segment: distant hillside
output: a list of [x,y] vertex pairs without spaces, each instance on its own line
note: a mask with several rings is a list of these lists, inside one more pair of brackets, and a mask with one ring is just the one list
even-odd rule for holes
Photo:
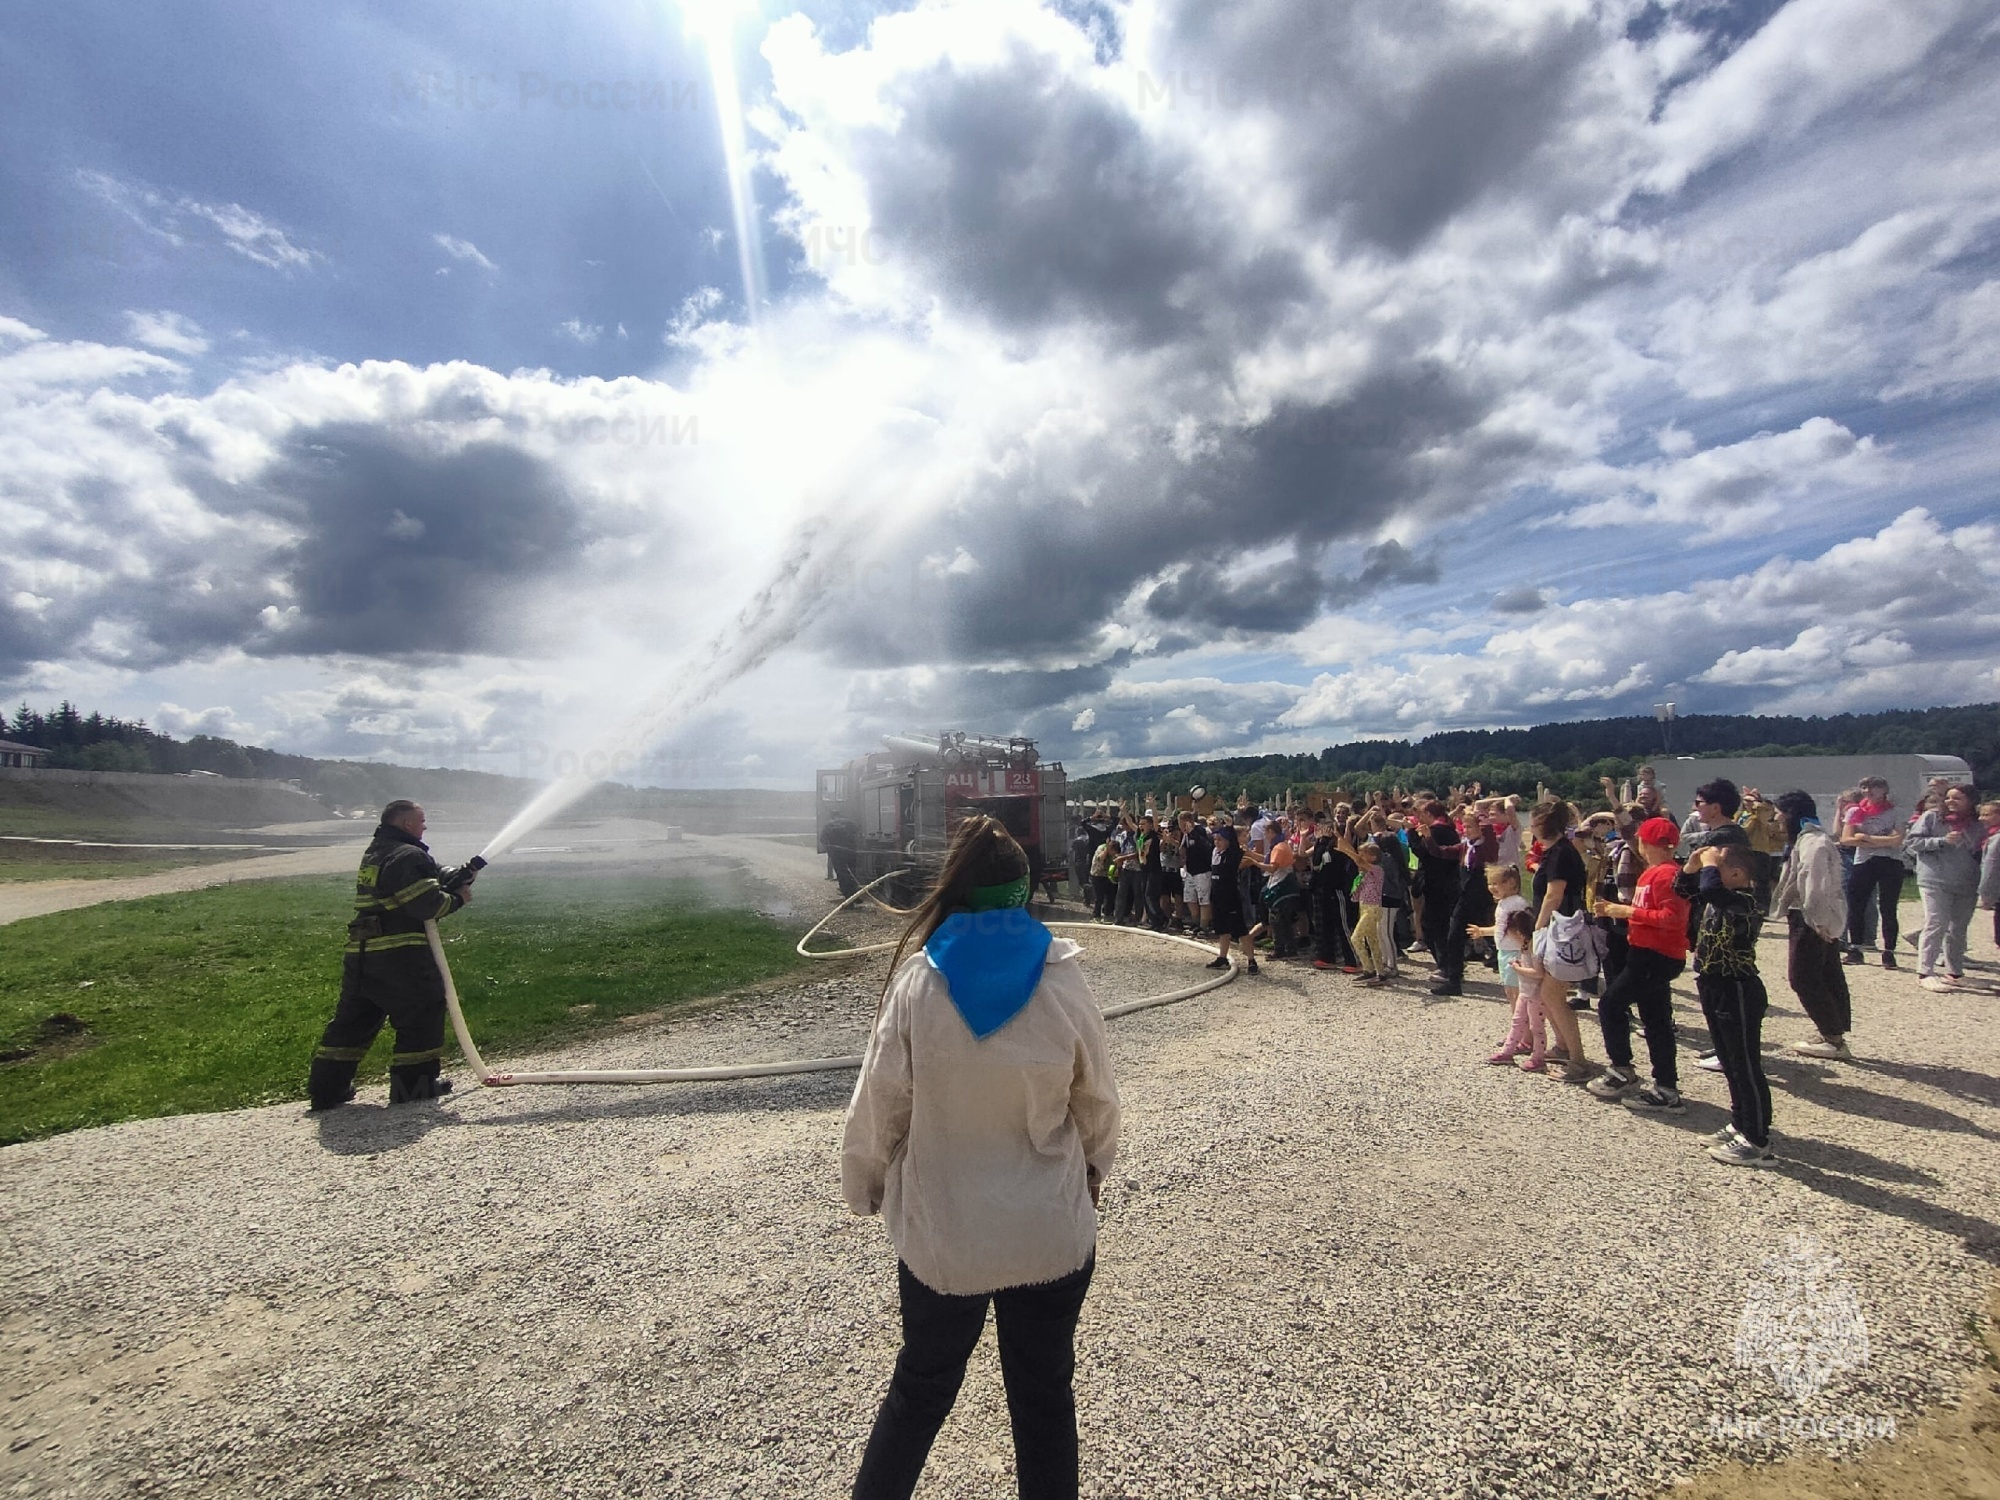
[[[1232,798],[1241,790],[1262,801],[1323,786],[1361,793],[1391,787],[1440,789],[1477,780],[1490,791],[1532,795],[1539,783],[1575,800],[1597,796],[1599,776],[1627,777],[1641,762],[1663,755],[1662,726],[1650,716],[1542,724],[1530,728],[1445,731],[1416,740],[1366,740],[1328,747],[1317,754],[1240,757],[1133,768],[1070,781],[1071,795],[1078,800],[1182,793],[1197,782]],[[1675,755],[1803,755],[1889,753],[1954,754],[1967,760],[1982,788],[2000,784],[2000,703],[1816,717],[1696,715],[1674,721],[1672,732]]]
[[[10,719],[0,721],[0,737],[49,749],[51,768],[183,775],[200,771],[227,778],[291,782],[335,811],[373,810],[394,797],[409,797],[429,804],[511,809],[524,804],[543,784],[529,779],[485,772],[313,758],[242,745],[224,738],[196,734],[183,742],[138,722],[81,710],[67,702],[44,714],[23,704]],[[587,818],[615,815],[654,818],[700,832],[798,833],[811,831],[811,791],[781,792],[656,789],[607,784],[594,790],[568,817]]]

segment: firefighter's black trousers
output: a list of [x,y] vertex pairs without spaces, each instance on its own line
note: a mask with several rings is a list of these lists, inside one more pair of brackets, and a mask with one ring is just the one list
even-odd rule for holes
[[405,948],[382,954],[345,954],[340,999],[312,1061],[308,1089],[313,1108],[328,1108],[345,1100],[358,1067],[386,1020],[395,1030],[395,1047],[390,1066],[390,1102],[431,1097],[431,1086],[440,1071],[446,1013],[441,981],[428,948]]

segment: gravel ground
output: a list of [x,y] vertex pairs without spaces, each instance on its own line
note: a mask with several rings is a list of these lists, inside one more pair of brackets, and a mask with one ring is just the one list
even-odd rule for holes
[[[1859,1064],[1804,1063],[1771,1053],[1783,1165],[1768,1172],[1714,1166],[1692,1144],[1721,1121],[1722,1079],[1690,1069],[1685,1117],[1646,1120],[1551,1081],[1481,1064],[1505,1025],[1495,989],[1432,1002],[1417,976],[1386,992],[1275,963],[1215,994],[1114,1022],[1113,1051],[1127,1108],[1126,1145],[1105,1196],[1099,1270],[1078,1343],[1087,1495],[1639,1495],[1730,1457],[1854,1447],[1854,1434],[1956,1399],[1973,1362],[1969,1331],[2000,1259],[2000,1037],[1993,996],[1922,994],[1910,975],[1856,968]],[[432,1107],[359,1104],[320,1118],[293,1106],[138,1123],[14,1147],[0,1155],[6,1394],[0,1488],[17,1495],[844,1495],[895,1351],[894,1260],[878,1221],[851,1218],[838,1198],[837,1143],[851,1076],[818,1075],[717,1085],[474,1091]],[[880,961],[843,961],[672,1021],[639,1023],[534,1060],[547,1067],[749,1060],[858,1051],[882,980]],[[1868,1324],[1869,1359],[1799,1402],[1732,1356],[1750,1278],[1796,1234],[1837,1256]],[[990,1331],[919,1494],[1011,1494],[1011,1456]],[[1086,941],[1104,1003],[1189,983],[1201,956],[1108,933]],[[813,855],[771,844],[758,863],[798,907],[826,902]],[[1806,1033],[1782,983],[1782,945],[1764,943],[1774,1044]]]

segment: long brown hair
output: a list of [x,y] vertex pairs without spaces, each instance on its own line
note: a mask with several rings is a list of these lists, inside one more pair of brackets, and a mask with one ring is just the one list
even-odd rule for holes
[[973,888],[1012,882],[1030,874],[1026,854],[1000,820],[984,813],[966,816],[955,832],[936,883],[915,908],[895,951],[883,992],[883,999],[913,940],[920,949],[950,914],[970,909]]

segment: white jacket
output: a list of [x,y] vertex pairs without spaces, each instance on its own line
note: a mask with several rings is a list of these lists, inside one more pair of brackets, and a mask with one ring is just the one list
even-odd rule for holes
[[965,1295],[1050,1282],[1082,1268],[1095,1248],[1097,1219],[1089,1189],[1109,1171],[1119,1139],[1120,1108],[1102,1020],[1074,943],[1057,938],[1048,949],[1040,981],[1023,1009],[982,1040],[975,1037],[951,1000],[948,984],[922,951],[906,960],[889,986],[847,1115],[842,1164],[843,1196],[856,1215],[882,1214],[897,1252],[920,1281],[939,1293]]
[[1797,909],[1820,937],[1828,941],[1838,941],[1847,922],[1847,911],[1838,846],[1818,827],[1802,827],[1787,856],[1772,899],[1772,909],[1780,914]]

